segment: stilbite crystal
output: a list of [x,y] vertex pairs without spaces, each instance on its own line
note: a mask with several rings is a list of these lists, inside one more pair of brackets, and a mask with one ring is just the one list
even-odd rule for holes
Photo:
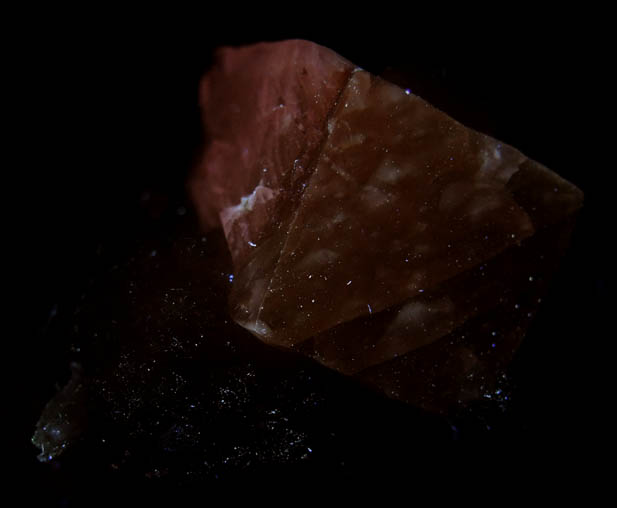
[[479,387],[495,384],[497,368],[506,364],[520,341],[547,279],[567,241],[573,215],[582,203],[582,194],[576,187],[508,145],[461,125],[417,96],[356,67],[326,48],[302,40],[221,49],[217,65],[202,81],[201,98],[208,143],[190,187],[204,226],[214,227],[218,219],[224,229],[236,272],[230,302],[233,318],[267,344],[299,350],[338,371],[359,377],[390,395],[437,411],[479,396]]

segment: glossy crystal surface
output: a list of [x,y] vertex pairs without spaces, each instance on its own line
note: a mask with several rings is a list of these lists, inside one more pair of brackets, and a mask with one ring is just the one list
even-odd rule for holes
[[572,217],[583,201],[580,190],[514,148],[464,126],[415,95],[358,68],[327,49],[305,41],[288,41],[220,51],[218,63],[202,82],[201,98],[209,144],[192,182],[192,194],[206,226],[222,224],[234,263],[235,277],[230,303],[233,318],[267,344],[299,351],[342,373],[356,376],[392,396],[436,410],[479,397],[481,386],[491,385],[520,342],[548,278],[567,243]]

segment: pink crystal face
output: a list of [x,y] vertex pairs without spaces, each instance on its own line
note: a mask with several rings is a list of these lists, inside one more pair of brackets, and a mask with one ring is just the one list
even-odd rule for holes
[[223,226],[236,271],[230,303],[233,318],[266,343],[303,352],[335,370],[358,377],[393,397],[438,410],[479,397],[479,386],[490,386],[519,344],[543,287],[567,241],[573,214],[583,203],[579,189],[510,146],[465,127],[415,95],[358,68],[326,48],[304,41],[288,41],[220,51],[217,65],[202,81],[201,98],[208,145],[192,180],[191,191],[205,227]]
[[300,190],[323,139],[323,128],[326,117],[330,114],[353,66],[330,50],[304,41],[291,41],[278,44],[263,44],[242,48],[223,48],[218,55],[218,64],[202,81],[200,97],[208,143],[204,158],[192,182],[191,191],[205,228],[223,226],[236,266],[243,265],[253,254],[253,245],[264,240],[273,225],[283,222],[290,211],[285,194]]

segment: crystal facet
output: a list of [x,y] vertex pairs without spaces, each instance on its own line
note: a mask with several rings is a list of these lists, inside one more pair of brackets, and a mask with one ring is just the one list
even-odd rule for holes
[[202,81],[201,98],[208,144],[190,187],[204,226],[223,226],[236,271],[230,302],[233,319],[268,344],[299,351],[342,373],[354,375],[392,396],[436,410],[479,397],[479,386],[496,382],[496,366],[504,366],[522,338],[546,282],[566,244],[573,215],[582,203],[582,193],[573,185],[510,146],[465,127],[419,97],[357,67],[327,49],[303,40],[221,49],[216,67]]

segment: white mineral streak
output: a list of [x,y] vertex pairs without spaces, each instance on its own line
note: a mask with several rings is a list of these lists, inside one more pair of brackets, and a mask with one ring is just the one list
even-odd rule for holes
[[[450,331],[451,326],[448,326],[448,318],[454,310],[454,304],[449,297],[445,296],[437,300],[431,301],[419,299],[415,299],[403,306],[396,315],[383,335],[387,339],[384,344],[386,355],[390,357],[402,354],[432,342],[438,337]],[[410,332],[413,339],[410,343]]]
[[236,238],[238,242],[254,243],[249,230],[250,220],[245,220],[245,216],[257,209],[265,206],[268,202],[276,197],[277,192],[259,183],[255,188],[251,194],[242,197],[238,205],[225,208],[220,212],[220,218],[223,229],[227,238]]
[[328,134],[329,132],[330,134],[333,132],[336,125],[336,121],[334,118],[330,118],[327,123]]
[[365,72],[360,72],[363,70],[358,68],[354,70],[354,71],[348,85],[352,89],[353,93],[347,95],[347,99],[344,105],[346,113],[356,110],[362,110],[366,108],[366,98],[368,95],[368,91],[371,85],[371,78],[369,73]]
[[271,328],[263,321],[258,319],[254,321],[245,323],[241,323],[245,328],[259,336],[267,338],[272,334]]
[[[331,170],[333,171],[342,178],[348,182],[351,183],[355,182],[355,178],[342,168],[341,167],[336,165],[337,164],[331,164]],[[340,197],[342,198],[347,193],[342,193],[344,195]]]
[[373,209],[382,207],[390,202],[389,196],[376,187],[370,185],[366,185],[362,190],[360,196],[362,201],[368,209]]
[[[352,133],[346,137],[342,139],[342,140],[338,148],[342,150],[348,149],[362,144],[366,141],[366,136],[361,133]],[[332,126],[334,127],[337,125],[335,124]]]
[[409,95],[405,94],[404,90],[395,86],[391,86],[383,89],[383,91],[381,95],[381,99],[388,103],[397,103],[401,101],[404,95]]
[[439,300],[430,303],[417,300],[413,300],[402,307],[391,324],[386,335],[405,328],[412,324],[416,325],[430,320],[434,320],[438,314],[449,314],[453,307],[453,303],[448,297],[444,297]]
[[[507,183],[514,173],[518,172],[520,165],[527,159],[524,155],[509,145],[504,144],[485,136],[485,142],[488,147],[480,152],[480,156],[482,160],[482,164],[477,175],[480,179],[489,177],[502,183]],[[493,145],[492,152],[489,148]]]
[[395,185],[412,172],[412,168],[408,167],[406,168],[395,165],[391,162],[386,160],[377,168],[373,174],[371,179],[384,184]]
[[318,271],[326,266],[335,262],[339,258],[339,254],[329,249],[317,249],[306,255],[297,265],[297,269],[301,271]]

